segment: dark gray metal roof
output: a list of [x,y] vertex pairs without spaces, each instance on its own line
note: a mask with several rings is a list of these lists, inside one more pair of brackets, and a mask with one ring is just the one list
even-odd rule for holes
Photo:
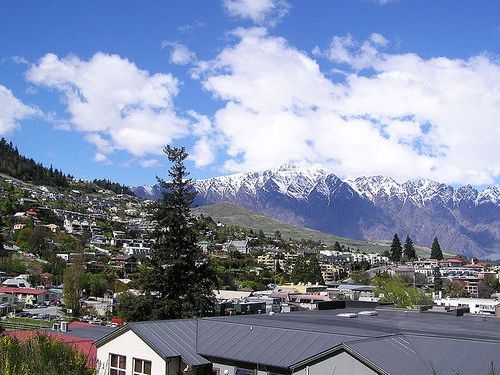
[[460,374],[487,374],[492,362],[496,368],[500,368],[500,319],[468,316],[460,317],[444,314],[409,312],[399,309],[377,309],[378,316],[360,316],[351,319],[336,316],[340,312],[355,312],[353,309],[336,310],[268,315],[253,315],[182,320],[158,321],[130,323],[129,327],[164,358],[180,356],[192,366],[210,363],[206,358],[217,358],[287,368],[299,367],[317,358],[322,358],[343,349],[385,374],[401,374],[412,375],[453,373],[452,369],[460,369]]
[[199,354],[209,357],[223,358],[238,361],[262,364],[279,367],[286,368],[347,341],[355,339],[353,337],[342,335],[330,334],[264,326],[233,323],[208,319],[200,319],[198,325],[198,342],[197,349]]
[[[70,336],[77,337],[84,339],[88,339],[96,341],[104,337],[110,333],[114,331],[114,328],[105,326],[95,325],[78,325],[70,324],[68,332],[64,332],[58,331],[56,332],[57,334]],[[46,331],[53,332],[49,327]]]
[[156,321],[129,323],[130,329],[140,337],[160,355],[164,358],[175,357],[181,357],[187,363],[193,366],[201,365],[211,363],[196,352],[197,321],[193,319],[185,319],[181,320]]

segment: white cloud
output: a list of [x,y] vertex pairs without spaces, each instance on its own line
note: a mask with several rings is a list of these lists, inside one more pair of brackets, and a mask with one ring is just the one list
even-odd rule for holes
[[478,56],[465,60],[442,58],[424,59],[414,54],[383,54],[378,49],[389,44],[381,34],[372,34],[367,41],[358,44],[351,36],[334,38],[327,54],[334,64],[342,64],[350,70],[342,83],[332,83],[321,71],[318,64],[305,53],[291,46],[282,38],[268,36],[264,29],[237,29],[238,42],[225,48],[215,59],[198,65],[204,88],[227,103],[214,116],[214,130],[223,140],[228,158],[224,166],[231,171],[262,169],[290,161],[320,162],[344,177],[377,174],[385,174],[400,179],[426,177],[450,183],[490,183],[500,175],[498,152],[500,105],[500,65],[485,56]]
[[109,159],[107,155],[99,152],[98,152],[94,155],[93,160],[93,161],[107,165],[112,165],[112,163],[110,159]]
[[167,47],[171,47],[170,62],[179,65],[185,65],[195,61],[196,59],[196,54],[192,51],[185,45],[180,43],[174,42],[164,41],[162,44],[162,48]]
[[20,127],[20,121],[42,115],[41,114],[38,109],[24,104],[20,100],[16,98],[10,90],[4,86],[0,84],[0,135],[6,135],[11,133]]
[[139,163],[143,168],[151,168],[156,167],[160,165],[160,162],[156,159],[142,159],[144,160],[140,160]]
[[68,121],[74,129],[87,133],[86,140],[95,145],[101,154],[107,154],[116,150],[125,150],[136,156],[143,156],[147,154],[161,154],[163,146],[178,138],[188,135],[187,121],[176,114],[172,101],[178,92],[178,82],[172,75],[159,73],[153,74],[139,68],[133,63],[119,56],[98,53],[86,61],[74,56],[60,58],[53,54],[48,54],[41,58],[38,63],[32,66],[27,73],[27,79],[32,83],[59,91],[66,105],[66,109],[70,116]]
[[274,25],[278,22],[288,13],[290,6],[286,0],[223,0],[223,5],[229,14],[234,17],[249,19],[258,24],[263,24]]
[[198,139],[195,143],[190,153],[189,159],[194,161],[196,167],[204,167],[211,164],[215,161],[215,151],[221,141],[217,139],[217,135],[209,118],[194,111],[189,111],[189,114],[195,121],[192,132]]

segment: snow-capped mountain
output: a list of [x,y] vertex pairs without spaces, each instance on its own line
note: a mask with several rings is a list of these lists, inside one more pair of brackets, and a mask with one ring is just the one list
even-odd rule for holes
[[[389,177],[380,176],[362,177],[351,180],[343,180],[319,165],[308,166],[288,164],[275,169],[258,172],[250,172],[194,181],[194,188],[198,193],[195,204],[202,205],[223,202],[229,202],[292,223],[347,237],[367,240],[390,239],[396,231],[402,236],[410,234],[417,243],[429,246],[435,236],[439,237],[442,246],[449,251],[477,256],[500,256],[500,188],[497,184],[479,192],[469,185],[455,189],[448,185],[425,179],[416,179],[400,183]],[[138,196],[150,199],[161,198],[161,189],[156,185],[132,188]]]

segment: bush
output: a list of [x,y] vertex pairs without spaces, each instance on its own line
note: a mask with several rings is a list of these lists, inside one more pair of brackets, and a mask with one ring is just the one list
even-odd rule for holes
[[87,366],[87,357],[77,351],[72,346],[64,344],[44,334],[34,334],[24,341],[20,341],[14,338],[7,336],[0,337],[0,375],[26,375],[33,374],[56,375],[95,375],[95,369]]

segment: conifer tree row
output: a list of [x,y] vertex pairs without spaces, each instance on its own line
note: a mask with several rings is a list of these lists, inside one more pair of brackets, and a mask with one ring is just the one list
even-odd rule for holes
[[0,173],[3,173],[20,180],[40,185],[44,185],[60,187],[66,187],[68,184],[68,176],[58,169],[48,168],[39,163],[37,163],[32,159],[27,158],[21,155],[16,147],[10,142],[3,138],[0,141]]

